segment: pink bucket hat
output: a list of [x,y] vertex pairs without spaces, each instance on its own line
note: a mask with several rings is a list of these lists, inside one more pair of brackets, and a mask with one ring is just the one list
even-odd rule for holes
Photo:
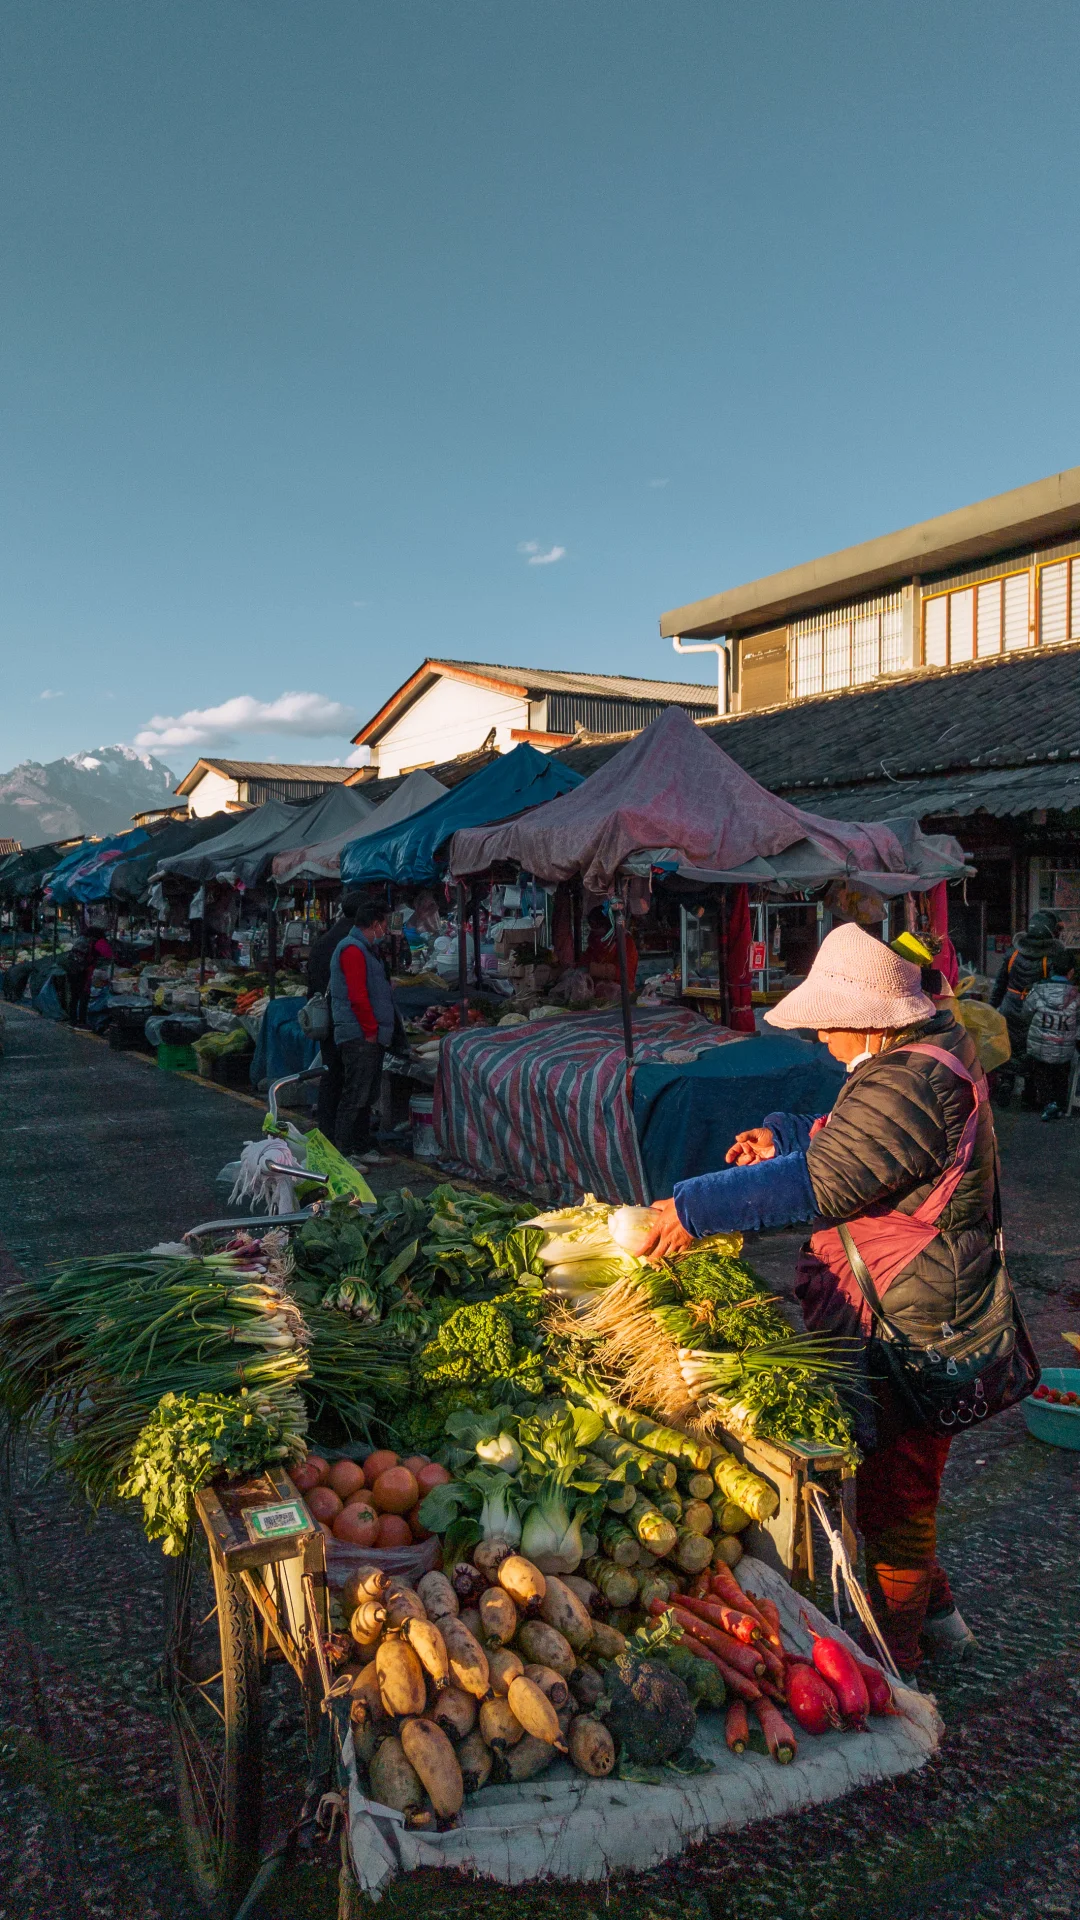
[[902,959],[885,944],[852,923],[834,928],[824,939],[805,981],[765,1014],[766,1022],[781,1029],[846,1030],[855,1032],[896,1031],[932,1018],[937,1010],[933,1001],[922,991],[920,968]]

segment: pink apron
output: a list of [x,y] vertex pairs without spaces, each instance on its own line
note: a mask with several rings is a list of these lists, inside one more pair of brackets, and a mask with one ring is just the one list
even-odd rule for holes
[[[876,1207],[844,1223],[873,1280],[879,1296],[884,1296],[894,1280],[937,1236],[939,1220],[972,1161],[980,1110],[990,1095],[981,1068],[975,1076],[951,1052],[927,1043],[914,1043],[900,1050],[924,1054],[938,1061],[972,1086],[976,1098],[951,1163],[915,1212],[906,1215],[891,1207]],[[855,1331],[854,1326],[836,1329],[835,1312],[828,1317],[839,1293],[865,1337],[873,1328],[870,1310],[850,1268],[837,1227],[816,1230],[800,1255],[797,1272],[797,1293],[803,1305],[805,1323],[811,1330],[829,1321],[836,1331]]]

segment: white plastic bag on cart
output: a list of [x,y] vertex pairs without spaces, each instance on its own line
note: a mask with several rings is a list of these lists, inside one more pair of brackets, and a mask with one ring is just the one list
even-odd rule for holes
[[[894,1777],[922,1766],[938,1746],[944,1728],[930,1698],[894,1685],[897,1715],[871,1719],[866,1733],[839,1732],[800,1738],[797,1758],[786,1767],[758,1754],[731,1755],[725,1744],[723,1714],[701,1715],[694,1748],[713,1764],[713,1772],[656,1785],[584,1777],[562,1759],[535,1780],[515,1786],[489,1787],[466,1801],[460,1826],[445,1833],[406,1829],[400,1815],[371,1802],[348,1735],[342,1751],[349,1782],[349,1837],[353,1868],[362,1889],[376,1899],[397,1872],[433,1866],[459,1870],[513,1885],[538,1879],[599,1880],[615,1869],[646,1870],[713,1834],[833,1800],[873,1780]],[[741,1586],[776,1600],[787,1643],[809,1654],[812,1644],[802,1613],[816,1629],[853,1646],[847,1637],[764,1563],[745,1556],[736,1572]]]

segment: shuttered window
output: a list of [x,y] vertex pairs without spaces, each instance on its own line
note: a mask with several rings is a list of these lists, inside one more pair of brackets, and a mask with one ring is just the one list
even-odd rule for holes
[[1080,555],[1042,566],[1039,570],[1039,636],[1041,644],[1051,644],[1080,637]]
[[872,680],[883,674],[900,670],[905,665],[902,596],[899,591],[869,603],[834,610],[793,623],[791,647],[791,690],[795,698],[843,689]]
[[[928,666],[944,666],[1030,646],[1028,607],[1029,577],[1027,570],[923,598],[924,663]],[[1080,582],[1078,578],[1077,612],[1080,616]]]

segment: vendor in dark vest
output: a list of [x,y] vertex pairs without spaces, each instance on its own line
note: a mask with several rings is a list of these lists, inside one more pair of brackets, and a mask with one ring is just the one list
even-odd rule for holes
[[330,995],[334,1040],[341,1062],[342,1084],[333,1139],[340,1152],[371,1165],[381,1158],[375,1147],[371,1116],[380,1088],[383,1056],[393,1037],[396,1015],[395,1001],[385,967],[377,949],[387,932],[388,907],[367,902],[357,909],[353,927],[333,951],[330,968]]
[[[320,995],[324,997],[330,1010],[330,978],[332,961],[336,950],[352,931],[357,913],[364,901],[360,893],[349,893],[342,898],[339,916],[316,939],[309,950],[306,966],[306,983],[309,996]],[[331,1024],[331,1034],[320,1042],[321,1061],[325,1070],[319,1080],[316,1125],[331,1142],[335,1135],[337,1112],[343,1084],[343,1065]]]
[[[857,1474],[857,1508],[874,1614],[901,1672],[912,1675],[924,1658],[962,1658],[974,1643],[936,1557],[936,1512],[951,1433],[914,1406],[880,1361],[881,1349],[870,1341],[877,1321],[847,1255],[870,1283],[890,1321],[923,1347],[938,1333],[965,1333],[983,1314],[996,1286],[1004,1289],[1006,1314],[1012,1306],[996,1234],[996,1147],[990,1105],[973,1041],[947,1008],[938,1010],[922,990],[919,969],[852,924],[828,934],[805,981],[765,1016],[777,1028],[814,1030],[849,1074],[828,1116],[766,1114],[762,1126],[739,1135],[726,1157],[730,1169],[681,1182],[670,1200],[655,1203],[661,1226],[651,1258],[677,1253],[694,1239],[722,1229],[755,1230],[812,1220],[815,1230],[800,1256],[796,1287],[807,1327],[851,1338],[869,1368],[869,1394],[852,1399],[856,1436],[864,1457]],[[1015,1352],[1031,1370],[1019,1392],[1029,1392],[1038,1375],[1020,1322]]]

